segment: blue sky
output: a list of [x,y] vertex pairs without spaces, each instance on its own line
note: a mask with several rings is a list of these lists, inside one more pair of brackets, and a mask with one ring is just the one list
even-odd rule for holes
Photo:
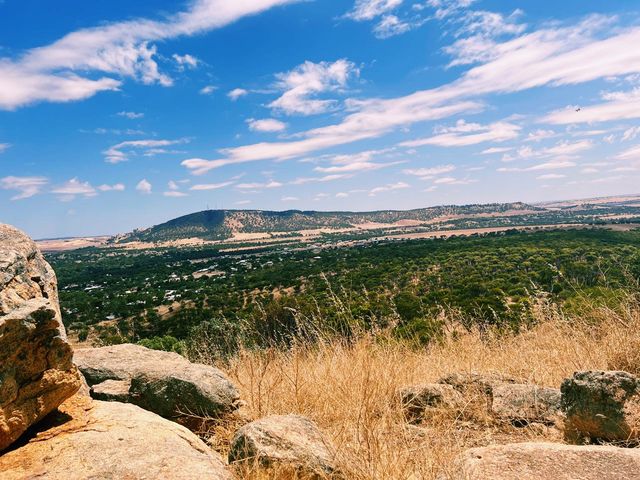
[[401,209],[447,204],[550,200],[640,192],[640,17],[632,2],[571,1],[395,0],[257,0],[127,1],[93,2],[65,0],[44,7],[40,0],[0,0],[0,221],[16,225],[36,237],[110,234],[150,225],[206,208],[350,210]]

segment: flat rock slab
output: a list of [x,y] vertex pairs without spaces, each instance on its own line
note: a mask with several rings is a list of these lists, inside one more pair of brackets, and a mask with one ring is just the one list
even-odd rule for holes
[[214,452],[196,436],[185,428],[133,405],[110,402],[99,402],[77,396],[62,404],[61,412],[45,419],[40,431],[25,444],[0,456],[0,480],[44,479],[49,480],[76,480],[157,479],[190,480],[196,479],[229,480],[233,479],[220,456]]
[[19,438],[29,427],[40,420],[78,390],[81,385],[81,378],[72,362],[72,350],[66,339],[66,333],[61,320],[55,274],[30,238],[15,228],[0,223],[0,452]]
[[333,456],[322,434],[315,423],[305,417],[297,415],[274,415],[257,420],[242,427],[238,430],[232,440],[229,458],[229,463],[242,462],[253,467],[276,468],[288,467],[304,478],[326,478],[326,476],[336,472]]
[[521,443],[470,449],[462,455],[458,471],[452,478],[470,480],[615,480],[640,478],[640,450],[603,446],[580,446],[546,443]]
[[[219,417],[238,408],[239,391],[223,372],[214,367],[200,364],[193,364],[178,354],[148,349],[139,345],[123,344],[119,345],[88,349],[76,349],[74,356],[74,361],[87,380],[97,398],[129,402],[167,418],[173,419],[189,414],[211,417]],[[128,385],[128,394],[122,390]],[[117,384],[112,381],[127,382]],[[100,385],[107,381],[112,383]]]

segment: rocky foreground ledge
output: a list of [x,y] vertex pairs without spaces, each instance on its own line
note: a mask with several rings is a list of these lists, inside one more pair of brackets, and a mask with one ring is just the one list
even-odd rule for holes
[[[75,359],[61,320],[55,274],[29,237],[14,228],[0,223],[0,480],[37,479],[59,480],[138,479],[198,479],[229,480],[242,477],[242,472],[258,470],[270,471],[263,478],[349,479],[336,460],[336,449],[313,421],[297,415],[275,415],[248,422],[237,415],[232,423],[243,423],[230,441],[228,458],[222,458],[189,429],[188,419],[198,415],[214,421],[231,419],[241,402],[237,388],[223,372],[211,366],[193,364],[178,355],[129,345],[77,350]],[[504,375],[467,372],[447,375],[436,382],[405,386],[390,400],[402,411],[408,428],[421,430],[444,411],[481,428],[506,422],[517,427],[548,428],[564,434],[565,443],[518,443],[470,449],[446,470],[442,479],[492,480],[612,480],[640,478],[640,436],[640,378],[623,371],[588,371],[575,373],[558,388],[539,387]]]

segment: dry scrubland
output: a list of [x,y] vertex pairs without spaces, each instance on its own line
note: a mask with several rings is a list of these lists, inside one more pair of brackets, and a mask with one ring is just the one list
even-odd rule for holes
[[[470,403],[464,415],[443,411],[420,426],[412,426],[405,422],[395,395],[398,389],[407,385],[432,382],[451,372],[486,372],[508,374],[541,386],[559,387],[562,380],[578,370],[595,369],[618,369],[640,374],[640,303],[629,297],[616,310],[594,306],[579,318],[569,318],[554,306],[540,300],[536,311],[537,325],[516,334],[487,330],[466,331],[452,319],[447,320],[448,333],[441,341],[420,349],[388,339],[383,331],[378,335],[363,335],[349,344],[329,339],[316,345],[300,345],[290,349],[259,352],[243,351],[224,368],[241,389],[241,396],[246,402],[242,420],[210,428],[208,432],[213,447],[224,454],[236,427],[244,421],[272,414],[300,413],[316,421],[332,442],[344,477],[355,479],[423,479],[450,478],[456,456],[469,447],[524,441],[563,441],[559,429],[540,426],[519,428],[508,424],[498,424],[487,415],[481,404]],[[212,363],[207,348],[209,340],[204,338],[191,351],[192,359]],[[255,479],[295,478],[275,471],[268,474],[246,470],[239,473],[242,478]]]

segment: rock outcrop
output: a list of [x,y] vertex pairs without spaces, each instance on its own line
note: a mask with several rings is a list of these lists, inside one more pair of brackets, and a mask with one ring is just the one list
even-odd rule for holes
[[60,314],[55,274],[32,240],[20,231],[7,225],[0,224],[0,452],[17,439],[32,425],[40,420],[78,390],[81,384],[80,376],[72,363],[72,350],[67,341]]
[[565,435],[568,441],[581,442],[587,439],[611,442],[636,442],[640,440],[640,379],[630,373],[619,371],[585,371],[576,373],[571,377],[563,382],[561,388],[561,405],[565,415]]
[[443,410],[447,411],[457,411],[464,407],[464,397],[450,385],[444,384],[423,384],[410,386],[401,389],[398,393],[405,419],[411,423],[417,423],[425,420]]
[[504,384],[494,386],[492,390],[492,399],[491,412],[495,418],[511,422],[520,425],[531,423],[553,424],[559,418],[561,393],[558,389],[526,384]]
[[640,478],[640,449],[629,449],[607,446],[578,446],[548,443],[519,443],[470,449],[463,454],[458,466],[458,470],[451,478],[470,480],[577,480],[615,480]]
[[240,428],[236,433],[232,441],[229,456],[229,463],[244,463],[251,467],[275,468],[294,472],[304,478],[324,478],[328,475],[336,473],[336,468],[333,457],[325,439],[315,423],[304,417],[296,415],[283,415],[266,417],[250,423]]
[[38,432],[23,445],[0,456],[0,479],[5,480],[20,480],[33,478],[55,480],[65,479],[84,480],[107,479],[156,479],[189,480],[194,479],[231,480],[232,476],[227,470],[224,461],[196,436],[184,427],[130,404],[93,401],[89,398],[77,395],[63,404],[59,413],[52,414],[40,424]]
[[237,389],[224,373],[214,367],[198,364],[193,364],[178,354],[148,349],[139,345],[125,344],[98,348],[76,350],[74,360],[92,388],[92,396],[98,399],[124,401],[131,403],[170,419],[177,419],[185,415],[194,415],[210,417],[219,417],[226,413],[234,411],[238,406],[239,394]]

